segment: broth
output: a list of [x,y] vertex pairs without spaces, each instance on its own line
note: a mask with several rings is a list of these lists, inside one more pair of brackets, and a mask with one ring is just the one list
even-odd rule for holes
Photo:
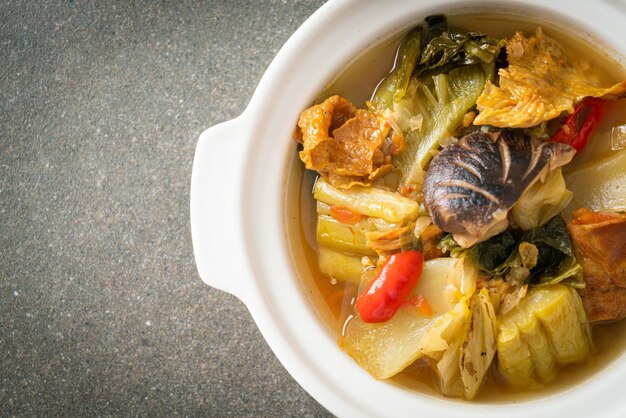
[[[291,196],[300,195],[297,203],[288,209],[291,218],[296,218],[300,220],[296,236],[290,239],[295,252],[301,252],[302,257],[293,257],[304,261],[308,270],[299,269],[300,275],[313,305],[336,339],[340,336],[346,323],[351,317],[358,289],[357,285],[334,280],[321,273],[317,261],[315,232],[317,215],[312,191],[317,174],[305,169],[294,152],[288,188]],[[571,365],[560,369],[559,378],[540,390],[524,392],[510,387],[499,381],[492,366],[481,392],[472,402],[511,403],[532,399],[536,395],[545,396],[576,386],[618,359],[626,348],[626,320],[612,324],[594,325],[592,329],[595,352],[584,364]],[[527,34],[532,33],[537,26],[543,24],[545,33],[562,44],[571,55],[586,57],[587,61],[599,64],[595,69],[600,83],[609,85],[626,78],[626,71],[622,65],[603,51],[598,51],[590,43],[577,38],[571,33],[535,19],[533,23],[508,15],[491,15],[487,17],[469,14],[448,16],[450,26],[484,33],[501,38],[508,37],[521,30]],[[338,93],[359,107],[363,108],[377,85],[392,67],[401,36],[393,36],[376,44],[353,60],[318,96],[317,102]],[[575,166],[604,154],[611,149],[611,126],[626,124],[626,99],[613,107],[611,113],[600,125],[589,140],[590,145],[574,159],[571,165]],[[434,374],[424,362],[418,361],[387,382],[424,394],[441,397]]]

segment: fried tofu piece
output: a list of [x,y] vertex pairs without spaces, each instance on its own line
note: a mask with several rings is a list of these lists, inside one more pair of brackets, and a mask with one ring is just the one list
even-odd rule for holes
[[519,31],[506,43],[506,48],[509,66],[498,71],[499,79],[498,87],[489,80],[477,102],[478,115],[472,122],[476,125],[491,125],[496,127],[519,128],[531,127],[556,117],[565,111],[572,113],[576,104],[586,97],[622,98],[626,92],[626,80],[609,87],[599,87],[591,75],[589,63],[569,57],[561,46],[554,40],[543,34],[539,27],[533,35],[527,38]]
[[568,224],[568,229],[572,239],[577,260],[582,266],[586,287],[579,291],[585,307],[590,322],[618,320],[626,317],[626,215],[606,212],[595,212],[584,208],[574,211],[574,220]]
[[382,150],[391,127],[385,118],[371,111],[356,108],[345,98],[336,95],[303,111],[299,119],[295,136],[304,146],[299,156],[308,169],[314,170],[330,181],[334,187],[349,188],[353,185],[370,185],[374,179],[389,172],[392,168],[390,155]]

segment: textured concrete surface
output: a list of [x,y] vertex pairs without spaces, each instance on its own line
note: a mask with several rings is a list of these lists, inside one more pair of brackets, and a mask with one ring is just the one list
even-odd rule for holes
[[189,185],[193,154],[198,135],[204,128],[239,115],[246,105],[265,68],[288,37],[323,2],[319,0],[289,1],[145,1],[0,1],[0,416],[325,416],[329,413],[303,391],[281,366],[261,336],[241,301],[202,284],[195,269],[189,227]]

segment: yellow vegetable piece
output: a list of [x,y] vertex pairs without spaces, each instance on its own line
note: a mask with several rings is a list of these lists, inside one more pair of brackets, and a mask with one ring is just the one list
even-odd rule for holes
[[357,213],[364,215],[383,219],[388,222],[397,223],[413,221],[418,217],[419,211],[419,207],[418,203],[397,193],[381,189],[377,187],[369,187],[355,186],[348,190],[341,190],[332,186],[330,183],[319,177],[316,183],[314,190],[314,198],[329,205],[338,205]]
[[516,308],[499,319],[499,331],[497,341],[499,371],[511,385],[521,387],[537,387],[554,379],[560,366],[585,361],[591,349],[590,330],[581,300],[577,292],[570,287],[558,284],[553,286],[532,289]]
[[523,339],[520,331],[515,324],[507,325],[501,324],[497,342],[498,368],[500,372],[510,384],[519,387],[533,388],[538,386],[534,376],[534,369],[532,357],[528,346]]
[[362,263],[360,256],[349,255],[325,247],[319,246],[319,263],[320,271],[332,278],[343,281],[359,284],[365,268]]
[[479,392],[496,352],[497,321],[495,311],[487,290],[483,288],[473,296],[470,308],[472,312],[470,325],[460,350],[460,373],[464,389],[464,398],[473,399]]
[[572,113],[576,103],[587,97],[601,97],[616,98],[624,96],[626,92],[626,80],[607,88],[597,86],[593,84],[588,65],[579,59],[571,59],[557,42],[546,36],[539,27],[533,36],[526,38],[520,31],[506,44],[509,67],[499,70],[499,87],[488,81],[481,95],[476,102],[479,113],[473,123],[477,125],[489,125],[506,128],[522,128],[531,127],[556,117],[565,111]]
[[466,399],[473,399],[481,388],[484,378],[490,367],[496,351],[496,315],[487,290],[483,289],[471,296],[466,296],[441,318],[427,331],[420,344],[420,350],[425,355],[436,361],[436,370],[441,390],[444,395],[462,397]]
[[322,215],[318,216],[317,235],[317,241],[320,245],[340,251],[365,255],[376,255],[376,252],[366,245],[367,240],[364,234],[355,226],[342,223],[329,216]]
[[[450,346],[457,336],[464,334],[466,326],[470,318],[471,314],[469,307],[469,298],[465,297],[450,310],[446,313],[435,322],[432,327],[428,329],[425,335],[420,342],[420,349],[423,354],[437,361],[443,357],[444,353]],[[460,341],[460,337],[456,339]]]

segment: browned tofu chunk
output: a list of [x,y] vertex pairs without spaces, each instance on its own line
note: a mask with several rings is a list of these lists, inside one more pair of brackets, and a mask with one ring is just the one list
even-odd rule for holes
[[583,208],[574,212],[574,220],[568,224],[568,229],[572,238],[576,258],[583,268],[583,274],[586,285],[580,292],[590,322],[616,320],[626,317],[626,215],[622,214],[602,212],[594,212]]

